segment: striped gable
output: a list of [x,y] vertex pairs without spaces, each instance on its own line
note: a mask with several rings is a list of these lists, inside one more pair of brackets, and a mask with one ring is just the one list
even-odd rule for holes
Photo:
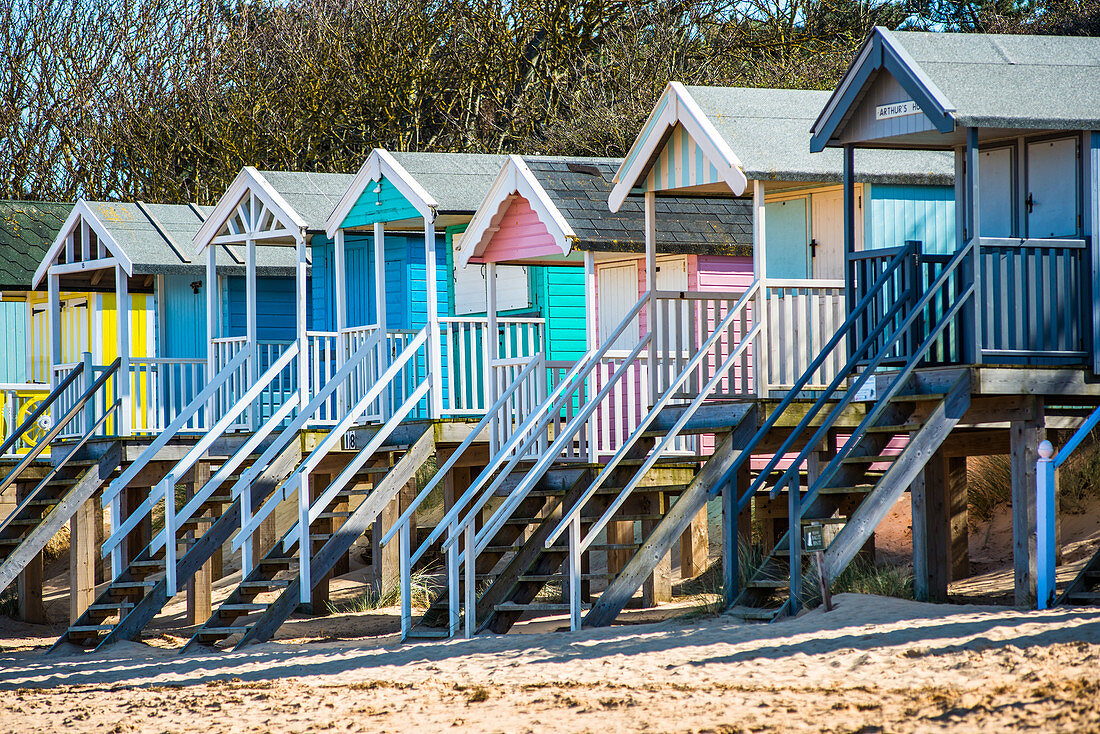
[[646,177],[646,191],[666,191],[722,182],[718,169],[682,124],[677,123]]

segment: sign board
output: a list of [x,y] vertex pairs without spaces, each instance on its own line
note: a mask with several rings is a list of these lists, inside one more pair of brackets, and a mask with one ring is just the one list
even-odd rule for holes
[[876,106],[875,111],[877,121],[918,114],[922,113],[921,108],[912,100]]
[[875,378],[871,376],[859,389],[855,394],[853,398],[854,401],[875,401],[877,398],[877,387]]

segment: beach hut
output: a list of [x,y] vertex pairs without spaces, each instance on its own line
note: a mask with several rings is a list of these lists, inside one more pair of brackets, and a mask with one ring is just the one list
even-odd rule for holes
[[[1092,378],[1098,368],[1097,274],[1100,269],[1095,240],[1100,213],[1100,40],[1093,38],[898,32],[875,28],[814,123],[810,148],[842,154],[845,179],[845,250],[851,260],[857,247],[850,216],[858,157],[876,151],[941,151],[955,160],[954,227],[943,258],[917,258],[918,294],[901,313],[918,314],[926,338],[900,342],[901,373],[929,363],[962,368],[975,377],[962,386],[973,410],[985,400],[997,400],[996,418],[1012,432],[966,448],[966,432],[957,429],[945,446],[963,454],[1010,453],[1012,464],[1014,591],[1016,603],[1046,606],[1055,600],[1054,572],[1056,503],[1054,472],[1100,417],[1091,407],[1097,397]],[[958,463],[939,448],[925,467],[923,489],[913,494],[914,566],[918,597],[943,598],[948,581],[965,569],[965,486]],[[862,262],[849,278],[853,303],[867,301],[881,314],[903,300],[898,293],[879,287],[876,274],[892,269],[883,259]],[[1062,591],[1062,598],[1073,603],[1095,603],[1100,558],[1094,557]],[[952,507],[949,527],[927,507]],[[1044,437],[1065,445],[1056,456]],[[1072,435],[1055,431],[1058,425],[1079,429]],[[1034,471],[1042,478],[1036,492]]]

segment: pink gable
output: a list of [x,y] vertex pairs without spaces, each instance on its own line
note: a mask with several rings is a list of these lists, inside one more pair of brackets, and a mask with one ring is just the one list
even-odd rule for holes
[[499,220],[498,229],[479,259],[483,262],[507,262],[551,255],[562,255],[561,250],[548,232],[547,228],[532,209],[526,199],[516,196]]

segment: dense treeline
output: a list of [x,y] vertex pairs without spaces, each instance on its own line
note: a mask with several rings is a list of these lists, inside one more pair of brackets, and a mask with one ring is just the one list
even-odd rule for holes
[[0,17],[0,198],[105,198],[213,202],[243,164],[275,169],[352,172],[374,145],[399,150],[480,151],[622,155],[664,84],[671,79],[697,84],[831,88],[872,26],[962,31],[1091,34],[1100,33],[1100,0],[408,0],[15,0]]

